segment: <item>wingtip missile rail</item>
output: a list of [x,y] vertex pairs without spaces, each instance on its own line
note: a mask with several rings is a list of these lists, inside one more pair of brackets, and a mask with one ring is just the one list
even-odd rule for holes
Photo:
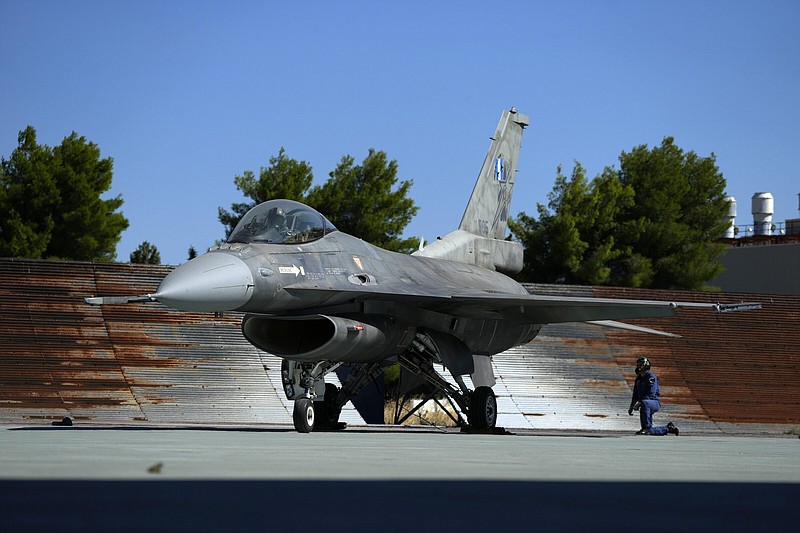
[[713,308],[715,312],[720,313],[739,311],[752,310],[757,310],[762,309],[762,304],[759,302],[741,302],[743,303],[731,304],[715,304]]
[[126,296],[118,296],[88,297],[84,298],[84,303],[91,305],[106,305],[125,304],[139,302],[152,302],[157,301],[154,295],[149,295]]

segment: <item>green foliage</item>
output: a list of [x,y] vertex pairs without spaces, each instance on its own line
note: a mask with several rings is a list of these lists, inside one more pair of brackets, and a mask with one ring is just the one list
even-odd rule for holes
[[188,260],[190,260],[196,258],[198,254],[197,253],[197,252],[193,245],[192,247],[191,244],[188,250]]
[[353,156],[344,156],[325,184],[311,188],[307,202],[328,217],[338,229],[386,249],[408,253],[415,249],[415,239],[400,239],[403,230],[418,209],[407,195],[413,181],[402,181],[396,190],[392,190],[397,181],[397,164],[395,160],[389,161],[385,152],[371,149],[361,165],[355,165]]
[[686,153],[674,144],[673,138],[667,136],[659,147],[648,150],[646,146],[639,146],[629,153],[620,155],[619,180],[635,191],[634,202],[624,210],[620,232],[621,246],[629,247],[651,261],[652,286],[658,288],[700,289],[723,270],[718,260],[724,249],[724,245],[714,242],[722,236],[726,227],[723,217],[727,211],[725,196],[725,179],[717,167],[714,154],[703,159],[693,152]]
[[37,144],[35,128],[28,126],[18,136],[18,146],[7,161],[4,157],[0,174],[0,255],[18,257],[110,261],[115,258],[117,245],[121,234],[128,226],[128,220],[117,210],[124,204],[120,196],[104,201],[100,196],[111,188],[113,161],[109,158],[101,159],[99,147],[73,132],[54,148]]
[[525,264],[520,278],[527,281],[699,290],[722,270],[718,260],[724,246],[714,242],[724,231],[723,215],[727,212],[724,197],[725,180],[715,163],[715,156],[701,158],[693,152],[684,153],[668,136],[660,146],[649,149],[644,145],[620,156],[620,170],[607,168],[591,182],[587,182],[584,169],[577,163],[570,179],[563,176],[559,167],[554,188],[549,197],[548,209],[538,204],[538,220],[523,213],[509,223],[513,235],[526,246]]
[[19,257],[40,258],[45,257],[55,222],[53,213],[49,210],[51,199],[58,196],[58,190],[50,171],[52,154],[49,148],[36,144],[36,130],[30,126],[18,134],[18,146],[7,161],[4,157],[0,169],[0,255],[10,257]]
[[538,204],[539,220],[522,213],[509,221],[510,230],[525,246],[525,262],[521,278],[526,280],[549,283],[608,284],[612,279],[612,265],[622,256],[622,251],[617,248],[614,234],[619,213],[632,200],[632,190],[620,184],[611,171],[607,170],[591,182],[587,180],[582,166],[576,162],[571,178],[567,180],[559,166],[554,188],[549,195],[548,208]]
[[232,204],[232,213],[219,207],[219,220],[226,228],[227,236],[247,211],[258,204],[271,199],[282,198],[301,201],[320,211],[340,230],[358,237],[373,244],[396,251],[409,252],[415,250],[414,239],[401,240],[399,236],[418,209],[411,200],[406,197],[413,181],[402,181],[396,190],[392,190],[397,181],[397,161],[389,161],[385,152],[371,150],[361,165],[356,165],[352,156],[344,156],[326,183],[321,186],[310,187],[314,178],[309,163],[288,158],[282,147],[277,157],[270,158],[270,167],[262,167],[258,180],[252,171],[247,171],[234,179],[237,188],[252,202]]
[[242,176],[235,176],[234,182],[243,195],[253,201],[246,203],[236,203],[231,206],[232,212],[227,211],[220,207],[218,213],[219,221],[226,227],[227,238],[244,215],[254,206],[271,199],[286,199],[300,201],[305,201],[305,196],[313,181],[312,167],[305,161],[298,161],[287,157],[282,146],[278,155],[270,158],[270,167],[261,167],[257,180],[252,170],[245,171]]
[[156,246],[144,240],[130,255],[130,262],[138,264],[150,264],[157,265],[161,264],[161,258]]

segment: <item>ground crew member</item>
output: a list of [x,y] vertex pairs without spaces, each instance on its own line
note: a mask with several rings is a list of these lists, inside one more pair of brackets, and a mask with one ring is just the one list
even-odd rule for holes
[[643,357],[636,360],[636,377],[630,406],[627,414],[632,415],[634,410],[639,410],[641,427],[637,434],[655,435],[680,434],[678,429],[671,421],[665,426],[653,427],[651,416],[661,408],[660,398],[659,379],[650,371],[651,365],[647,358]]

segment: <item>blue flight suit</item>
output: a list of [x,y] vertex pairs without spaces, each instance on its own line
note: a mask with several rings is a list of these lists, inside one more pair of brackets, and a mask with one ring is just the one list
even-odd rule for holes
[[655,435],[666,435],[668,432],[668,426],[661,426],[653,427],[652,420],[652,415],[661,408],[660,398],[659,379],[651,372],[649,371],[637,377],[634,384],[632,403],[636,402],[640,402],[640,423],[644,434]]

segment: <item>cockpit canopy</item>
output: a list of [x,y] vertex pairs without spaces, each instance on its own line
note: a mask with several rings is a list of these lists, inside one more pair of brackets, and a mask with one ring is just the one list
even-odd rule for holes
[[311,207],[296,201],[279,199],[265,202],[258,205],[248,211],[234,229],[228,239],[228,243],[258,243],[293,244],[310,242],[321,238],[325,235],[337,230],[325,217]]

